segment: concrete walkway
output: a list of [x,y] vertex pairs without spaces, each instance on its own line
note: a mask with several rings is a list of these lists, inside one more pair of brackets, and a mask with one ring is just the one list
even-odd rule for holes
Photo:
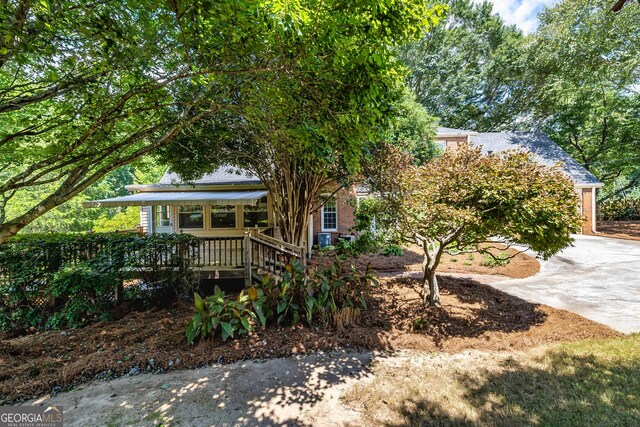
[[379,363],[385,359],[384,355],[343,351],[336,351],[279,359],[249,361],[182,371],[173,371],[162,375],[143,374],[131,377],[127,376],[109,381],[93,381],[54,397],[44,397],[26,404],[35,405],[61,405],[64,410],[64,426],[154,426],[158,425],[199,427],[264,426],[312,426],[325,427],[350,424],[358,425],[359,414],[341,405],[339,398],[354,383],[370,377],[370,366],[374,356]]
[[508,280],[490,284],[491,286],[527,300],[574,312],[597,322],[605,324],[623,333],[640,332],[640,242],[589,236],[576,236],[574,246],[566,249],[547,261],[541,261],[541,270],[537,275],[524,279]]

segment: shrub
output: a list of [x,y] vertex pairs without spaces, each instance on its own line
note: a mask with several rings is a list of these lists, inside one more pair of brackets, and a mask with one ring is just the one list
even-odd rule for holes
[[46,320],[46,327],[56,329],[63,327],[77,328],[85,325],[95,319],[107,320],[109,316],[109,311],[114,305],[115,300],[113,292],[118,280],[118,272],[114,265],[101,257],[94,260],[84,262],[74,266],[66,266],[55,273],[50,287],[47,291],[55,300],[54,307],[60,307]]
[[165,235],[143,236],[136,234],[76,234],[52,233],[19,235],[0,246],[0,330],[6,331],[45,327],[56,328],[67,326],[78,327],[96,318],[103,318],[115,302],[115,288],[128,270],[150,265],[159,258],[175,267],[166,269],[148,268],[143,269],[146,283],[155,284],[154,288],[174,296],[192,287],[194,283],[193,273],[189,268],[189,247],[197,242],[195,236],[181,235]]
[[229,338],[233,338],[246,335],[252,331],[255,323],[259,322],[262,326],[266,326],[266,317],[263,312],[263,305],[266,300],[261,289],[252,288],[242,292],[235,298],[228,296],[216,286],[214,290],[214,294],[204,299],[194,292],[194,309],[196,313],[187,326],[185,333],[188,344],[192,344],[198,339],[215,335],[219,330],[221,338],[225,341]]
[[369,267],[363,272],[358,271],[355,267],[351,266],[349,270],[345,272],[341,263],[337,262],[327,269],[315,270],[307,277],[304,267],[299,261],[295,260],[286,266],[286,271],[281,281],[271,276],[264,279],[262,286],[268,304],[277,317],[276,324],[295,324],[303,320],[310,325],[317,319],[324,327],[332,320],[332,316],[340,309],[345,307],[358,308],[367,308],[365,296],[370,286],[379,284]]
[[609,199],[598,204],[598,214],[600,220],[611,221],[617,221],[640,220],[640,198],[616,198],[614,199]]
[[402,256],[404,253],[403,248],[397,245],[388,245],[382,249],[381,254],[384,256]]

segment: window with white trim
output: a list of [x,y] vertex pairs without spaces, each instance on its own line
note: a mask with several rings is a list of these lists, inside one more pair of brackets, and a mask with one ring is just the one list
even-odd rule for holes
[[321,225],[322,231],[337,231],[337,210],[336,199],[334,198],[327,201],[324,205],[321,210],[321,219],[322,223]]
[[435,144],[438,149],[438,153],[437,151],[436,155],[440,155],[444,154],[447,148],[447,142],[443,140],[437,140],[436,139]]
[[179,206],[179,228],[184,229],[200,229],[204,228],[203,219],[204,221],[203,206],[201,205],[195,205],[191,206]]
[[156,227],[168,227],[171,225],[170,220],[170,211],[169,206],[154,206],[154,222]]

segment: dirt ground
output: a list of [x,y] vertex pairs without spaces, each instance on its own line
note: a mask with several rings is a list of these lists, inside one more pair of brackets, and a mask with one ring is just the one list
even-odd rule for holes
[[597,223],[597,236],[616,238],[631,240],[640,240],[640,221],[602,221]]
[[[495,256],[513,256],[506,265],[490,265],[490,260],[479,253],[450,255],[444,254],[439,267],[439,272],[456,273],[466,273],[490,275],[499,275],[514,278],[522,278],[531,276],[539,271],[540,265],[536,259],[524,253],[519,253],[514,249],[503,250],[499,249],[491,250]],[[421,271],[423,258],[422,250],[417,244],[404,249],[404,254],[400,256],[384,256],[380,254],[370,255],[363,255],[350,261],[360,269],[364,269],[370,263],[372,269],[378,272],[397,271]],[[323,256],[314,256],[309,263],[313,266],[328,266],[336,259],[330,254]]]
[[191,348],[185,343],[184,328],[192,314],[189,306],[180,303],[169,309],[131,313],[117,321],[95,324],[76,330],[42,332],[27,336],[1,340],[0,345],[0,404],[9,404],[68,389],[92,379],[107,379],[146,372],[159,373],[251,359],[258,360],[340,348],[384,351],[405,349],[427,351],[458,352],[470,349],[493,351],[526,349],[548,343],[586,338],[620,336],[616,331],[572,313],[526,302],[471,279],[440,276],[443,307],[425,309],[420,300],[418,280],[415,273],[382,277],[381,286],[373,290],[369,300],[370,309],[363,314],[356,325],[343,330],[304,327],[300,325],[283,328],[271,327],[235,341],[206,340]]

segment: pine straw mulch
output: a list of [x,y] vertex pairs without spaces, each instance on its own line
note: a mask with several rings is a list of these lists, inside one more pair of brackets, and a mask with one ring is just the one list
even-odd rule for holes
[[191,316],[190,306],[181,303],[168,309],[131,313],[116,321],[95,324],[76,330],[42,332],[17,338],[5,339],[0,342],[0,403],[7,404],[66,389],[95,378],[109,379],[135,371],[160,373],[169,370],[187,369],[215,363],[229,363],[246,359],[261,359],[345,347],[375,350],[413,349],[424,351],[458,352],[467,349],[496,350],[523,349],[558,341],[571,341],[586,338],[619,336],[618,332],[572,313],[526,302],[469,279],[441,277],[443,307],[439,308],[423,308],[418,293],[418,281],[407,276],[382,278],[382,285],[374,290],[369,300],[370,309],[363,314],[356,325],[340,331],[297,326],[283,328],[271,327],[245,338],[234,341],[206,340],[193,347],[186,345],[183,328]]
[[[488,275],[499,275],[514,278],[525,278],[537,273],[540,268],[539,262],[534,258],[524,253],[519,253],[514,248],[509,249],[491,249],[492,253],[497,256],[504,256],[503,251],[510,256],[517,254],[505,265],[488,265],[484,256],[477,253],[468,253],[453,255],[444,254],[437,271],[452,273],[468,273]],[[404,248],[403,256],[385,256],[380,254],[362,255],[349,261],[362,270],[370,263],[372,269],[378,272],[393,271],[421,271],[423,259],[422,250],[419,246],[414,245]],[[328,267],[335,259],[334,254],[330,253],[325,255],[315,256],[309,261],[310,266],[321,267]],[[496,246],[500,248],[505,248],[501,245]]]
[[597,223],[597,231],[596,235],[598,236],[631,240],[640,240],[640,221],[602,221]]

